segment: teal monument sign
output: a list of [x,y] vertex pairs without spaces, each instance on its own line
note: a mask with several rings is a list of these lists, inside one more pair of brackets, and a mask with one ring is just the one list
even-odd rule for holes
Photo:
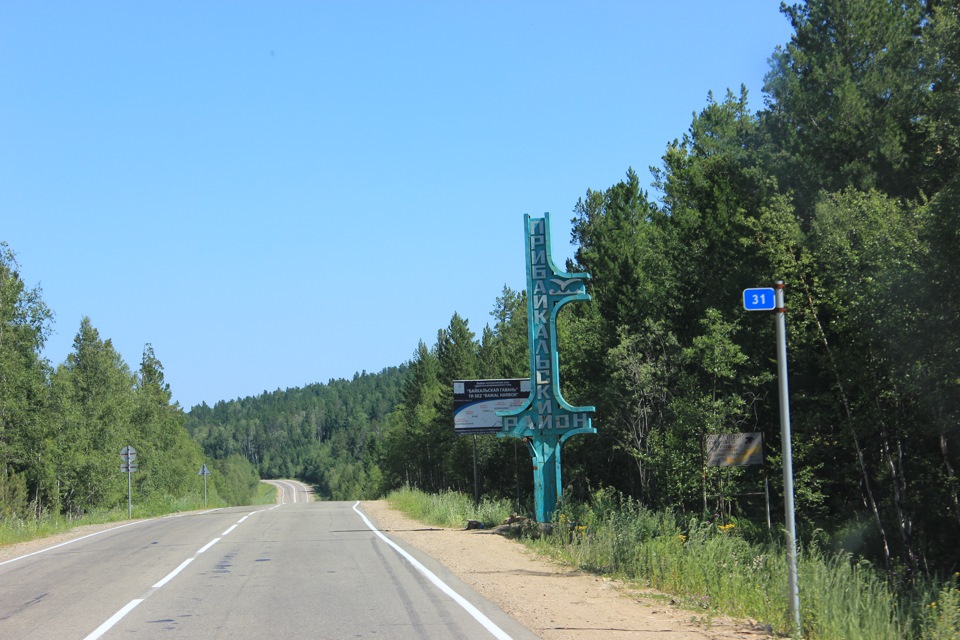
[[560,450],[563,443],[572,436],[583,433],[597,433],[590,420],[595,407],[573,407],[566,402],[560,393],[556,320],[560,308],[568,302],[590,299],[585,285],[590,276],[586,273],[566,273],[556,268],[552,259],[548,213],[542,218],[524,217],[526,252],[528,329],[531,379],[531,393],[525,404],[514,410],[497,412],[502,421],[502,430],[497,436],[521,438],[527,445],[533,462],[536,519],[539,523],[551,520],[562,491]]

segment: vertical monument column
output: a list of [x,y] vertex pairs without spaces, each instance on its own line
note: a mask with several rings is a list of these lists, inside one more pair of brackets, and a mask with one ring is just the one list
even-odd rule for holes
[[521,438],[527,445],[533,461],[536,517],[539,522],[550,521],[562,491],[560,452],[562,443],[571,436],[581,433],[596,433],[590,415],[595,411],[595,407],[573,407],[564,400],[560,391],[556,324],[557,314],[563,305],[571,301],[591,299],[585,289],[585,281],[591,277],[586,273],[570,274],[557,269],[552,259],[548,213],[542,218],[524,217],[526,250],[528,325],[531,379],[531,393],[526,403],[518,409],[499,413],[504,430],[497,436]]

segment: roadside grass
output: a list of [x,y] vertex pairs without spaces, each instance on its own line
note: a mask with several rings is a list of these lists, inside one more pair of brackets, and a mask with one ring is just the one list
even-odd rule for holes
[[409,516],[427,524],[448,527],[464,527],[467,520],[475,520],[481,522],[485,528],[499,524],[511,514],[511,503],[507,500],[492,500],[485,498],[481,500],[479,505],[475,505],[471,496],[456,492],[445,492],[438,494],[428,494],[421,491],[408,488],[403,488],[390,493],[386,498],[389,504]]
[[99,511],[86,514],[82,517],[71,517],[60,515],[44,515],[38,518],[7,518],[0,521],[0,546],[25,542],[65,532],[79,526],[94,524],[103,524],[127,519],[127,509],[123,508],[122,514],[119,509],[104,511]]
[[[557,561],[669,594],[682,606],[707,619],[716,614],[755,621],[781,635],[791,636],[792,623],[788,608],[786,548],[777,540],[750,541],[760,536],[743,536],[750,524],[736,521],[716,522],[680,516],[669,511],[653,512],[631,499],[607,490],[596,491],[589,505],[562,504],[555,514],[553,531],[548,535],[524,541],[533,549]],[[875,566],[844,553],[826,552],[815,542],[801,547],[798,560],[802,637],[811,640],[960,640],[960,576],[898,592]],[[476,510],[470,497],[453,492],[431,495],[405,488],[386,497],[390,504],[410,516],[430,524],[461,528],[467,519],[481,520],[487,526],[498,523],[510,514],[509,502],[489,501]]]
[[251,503],[253,505],[259,505],[272,504],[276,503],[279,491],[279,488],[266,482],[261,481],[258,485],[256,495]]

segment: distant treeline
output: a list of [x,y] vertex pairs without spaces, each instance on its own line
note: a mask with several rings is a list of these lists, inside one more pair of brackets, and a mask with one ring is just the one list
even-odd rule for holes
[[298,477],[314,484],[321,496],[334,499],[376,498],[384,488],[384,481],[378,465],[387,417],[397,406],[407,366],[387,368],[378,374],[357,373],[352,380],[331,380],[326,384],[316,384],[229,401],[218,402],[211,408],[204,403],[191,409],[186,427],[210,457],[217,459],[241,456],[253,463],[264,478]]

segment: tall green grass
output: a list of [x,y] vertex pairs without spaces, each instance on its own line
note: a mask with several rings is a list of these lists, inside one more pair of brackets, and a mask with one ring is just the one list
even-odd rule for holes
[[[685,606],[708,615],[720,614],[757,620],[788,636],[793,628],[788,603],[786,548],[778,541],[750,542],[741,532],[748,524],[683,518],[671,512],[652,512],[633,500],[603,489],[595,494],[589,505],[562,504],[556,513],[552,533],[526,543],[550,557],[593,572],[610,575],[675,596]],[[960,591],[955,580],[898,593],[876,568],[847,554],[825,552],[815,544],[808,544],[799,551],[798,569],[803,637],[812,640],[960,640]],[[509,514],[509,503],[482,502],[483,512],[474,509],[471,498],[455,493],[429,495],[407,489],[387,496],[392,505],[419,520],[443,526],[462,526],[467,518],[496,523]]]
[[[0,520],[0,546],[29,541],[67,532],[79,526],[105,524],[129,520],[129,513],[127,504],[110,509],[97,509],[79,516],[45,513],[37,517],[14,517]],[[198,510],[204,507],[202,497],[178,498],[171,496],[153,496],[149,501],[132,504],[132,519],[141,519],[185,511]],[[210,509],[224,504],[210,505]]]
[[924,640],[960,640],[960,573],[956,573],[952,580],[940,585],[931,598],[925,605],[923,613],[924,625]]
[[390,493],[386,499],[391,506],[416,519],[428,524],[447,527],[464,527],[467,520],[477,520],[487,527],[499,524],[511,514],[511,503],[507,500],[499,500],[481,499],[479,505],[475,505],[472,497],[456,492],[445,492],[438,494],[429,494],[409,488],[404,488]]
[[279,489],[274,485],[262,481],[258,484],[256,494],[251,503],[251,505],[257,505],[272,504],[277,502]]
[[[38,518],[6,518],[0,521],[0,546],[24,542],[68,531],[78,526],[89,524],[100,524],[116,521],[121,519],[119,510],[112,510],[87,514],[81,518],[58,515],[44,515]],[[124,519],[128,516],[125,508],[122,517]]]

